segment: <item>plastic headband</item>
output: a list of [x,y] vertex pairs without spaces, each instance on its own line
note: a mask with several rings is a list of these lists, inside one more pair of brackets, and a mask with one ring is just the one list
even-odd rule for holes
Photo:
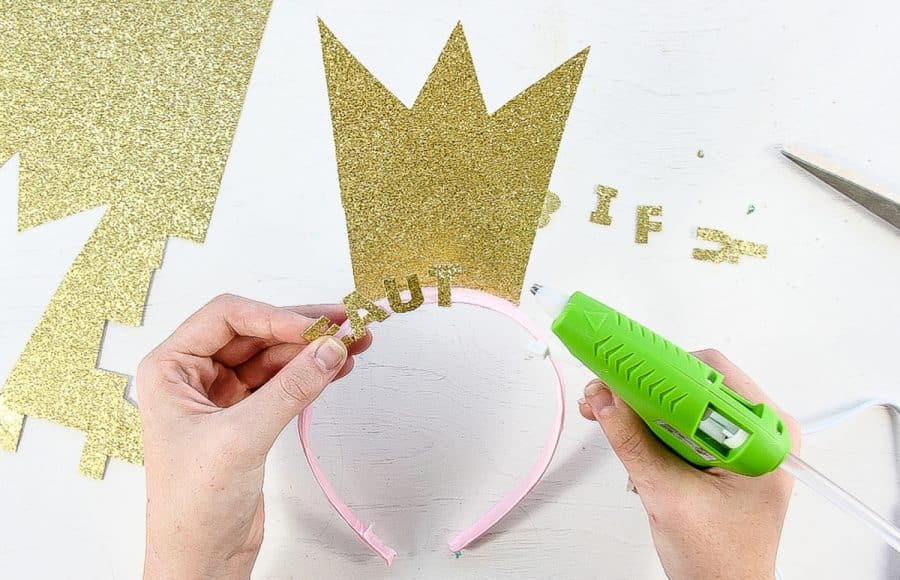
[[[536,485],[548,468],[559,442],[564,422],[564,406],[565,384],[559,362],[548,356],[558,381],[558,388],[556,394],[557,405],[554,422],[538,459],[521,482],[472,525],[458,534],[449,541],[449,549],[453,552],[459,551],[481,536],[513,509]],[[358,537],[390,566],[397,552],[384,543],[372,530],[373,526],[364,524],[340,497],[323,471],[315,454],[311,448],[309,435],[312,418],[312,407],[308,406],[298,418],[298,427],[301,445],[315,479],[329,502],[345,522],[351,527]],[[500,313],[512,319],[524,328],[538,341],[547,342],[544,333],[515,305],[503,299],[481,291],[464,288],[452,287],[451,294],[453,302],[473,305]],[[437,288],[422,288],[424,303],[433,304],[437,302],[438,296]],[[392,312],[386,298],[376,302],[385,310]],[[350,325],[345,321],[338,335],[347,334]]]

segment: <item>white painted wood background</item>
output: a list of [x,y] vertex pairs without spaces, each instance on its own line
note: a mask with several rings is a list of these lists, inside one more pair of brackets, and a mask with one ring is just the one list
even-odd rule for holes
[[[320,15],[344,43],[403,101],[411,104],[457,20],[463,23],[490,111],[588,44],[593,47],[562,144],[551,184],[564,203],[549,227],[538,232],[528,277],[584,290],[643,321],[687,348],[717,346],[753,375],[775,399],[801,418],[868,395],[898,393],[900,241],[896,233],[779,157],[777,145],[797,142],[894,191],[900,191],[900,48],[895,31],[900,9],[890,2],[587,1],[309,2],[275,0],[205,246],[172,239],[150,293],[144,327],[109,327],[100,367],[131,375],[141,356],[206,299],[225,290],[280,304],[338,300],[352,288],[316,19]],[[544,362],[523,360],[524,332],[499,317],[460,305],[447,312],[430,308],[393,318],[375,329],[376,342],[350,377],[334,385],[319,402],[313,436],[323,464],[350,503],[400,554],[390,570],[364,548],[329,508],[310,476],[292,428],[284,433],[270,456],[267,480],[267,532],[254,578],[663,578],[638,499],[624,491],[625,473],[594,426],[579,418],[575,406],[586,376],[575,368],[569,371],[569,421],[556,459],[542,483],[491,535],[457,559],[445,550],[447,537],[467,525],[519,479],[536,455],[550,421],[551,375]],[[5,578],[136,578],[143,557],[144,470],[115,461],[100,483],[76,475],[83,435],[43,421],[28,420],[18,454],[0,454],[0,574]],[[17,235],[15,228],[17,160],[0,168],[0,375],[7,375],[62,276],[102,213],[97,209]],[[899,559],[858,525],[803,488],[797,488],[787,522],[779,561],[786,578],[899,578]],[[872,411],[831,432],[807,438],[803,456],[882,512],[898,520],[898,429],[885,412]],[[770,258],[733,265],[695,262],[690,256],[695,226],[719,227],[738,237],[770,244]],[[663,204],[665,229],[643,247],[632,243],[635,205]],[[619,188],[611,228],[588,223],[598,182]]]

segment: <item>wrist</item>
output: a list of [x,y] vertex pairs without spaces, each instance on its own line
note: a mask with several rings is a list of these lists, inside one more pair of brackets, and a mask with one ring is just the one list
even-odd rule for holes
[[221,546],[205,546],[176,533],[158,541],[148,534],[144,570],[144,580],[164,580],[197,579],[248,580],[260,548],[239,548],[226,553]]
[[[732,577],[744,580],[778,580],[774,566],[737,566],[733,567],[727,564],[705,565],[668,566],[663,562],[664,569],[669,580],[720,580],[726,577]],[[670,572],[670,568],[676,569]]]
[[219,579],[226,580],[247,580],[250,576],[256,557],[257,553],[247,554],[237,554],[230,557],[218,557],[207,554],[191,553],[183,550],[178,553],[156,552],[152,545],[148,545],[144,569],[144,580]]

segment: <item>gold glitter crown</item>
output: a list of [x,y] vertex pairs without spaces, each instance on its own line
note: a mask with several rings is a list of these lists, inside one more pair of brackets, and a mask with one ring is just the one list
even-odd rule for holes
[[462,271],[453,284],[480,289],[518,303],[525,273],[560,140],[589,50],[581,51],[491,114],[487,111],[461,24],[457,25],[412,107],[408,107],[381,84],[336,38],[320,20],[320,30],[331,111],[341,193],[347,224],[356,290],[372,298],[384,296],[384,278],[426,273],[432,264],[452,263],[461,265]]

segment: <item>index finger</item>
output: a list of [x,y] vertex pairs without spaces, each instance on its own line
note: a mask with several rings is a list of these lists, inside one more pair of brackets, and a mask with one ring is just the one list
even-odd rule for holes
[[309,318],[317,319],[321,316],[327,317],[332,323],[340,325],[345,321],[347,317],[345,307],[341,304],[319,304],[315,305],[301,305],[285,306],[285,308]]
[[764,403],[772,408],[783,421],[791,435],[791,440],[794,451],[799,449],[801,438],[801,429],[795,418],[786,412],[776,403],[743,371],[720,352],[714,349],[708,349],[691,353],[693,355],[722,373],[725,385],[752,403]]
[[290,309],[279,308],[260,302],[232,295],[222,295],[213,299],[183,322],[163,344],[161,348],[170,348],[186,354],[204,357],[212,356],[236,337],[252,337],[280,343],[306,343],[301,334],[307,330],[314,320]]
[[714,349],[707,349],[690,353],[705,363],[722,373],[725,385],[751,402],[756,403],[765,403],[771,406],[775,406],[774,402],[767,395],[749,376],[719,351]]
[[[346,321],[347,317],[345,306],[341,304],[320,304],[316,305],[303,305],[287,306],[286,308],[315,320],[322,316],[328,318],[332,324],[341,325]],[[356,340],[349,346],[349,354],[356,355],[368,349],[372,342],[372,333],[366,328],[366,335]]]

